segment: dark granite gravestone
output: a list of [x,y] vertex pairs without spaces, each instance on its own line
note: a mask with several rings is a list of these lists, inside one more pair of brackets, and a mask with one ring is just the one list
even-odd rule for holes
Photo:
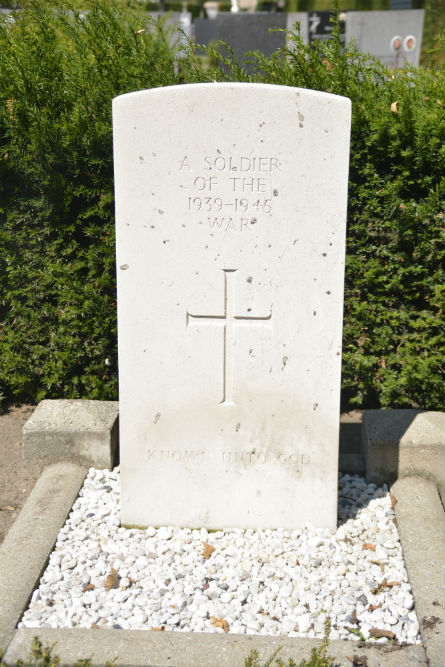
[[411,9],[413,8],[413,4],[412,0],[391,0],[390,5],[390,10],[398,10]]
[[[313,11],[308,13],[308,37],[309,43],[316,41],[326,41],[332,36],[334,24],[331,20],[333,13],[332,11]],[[345,34],[345,23],[344,19],[345,15],[344,13],[340,15],[339,27],[341,36]]]
[[239,62],[243,63],[245,54],[249,51],[259,51],[267,56],[285,45],[285,31],[271,32],[271,29],[276,28],[283,30],[287,29],[287,13],[265,13],[259,12],[234,14],[225,12],[217,15],[216,19],[197,19],[194,23],[195,32],[194,34],[195,42],[199,44],[207,44],[211,41],[224,41],[231,47]]
[[217,28],[217,23],[215,19],[201,18],[196,18],[193,23],[194,33],[194,40],[196,44],[207,45],[211,42],[215,42],[219,40]]
[[219,14],[216,19],[218,28],[219,38],[229,44],[237,57],[241,60],[247,51],[257,50],[269,56],[276,50],[285,44],[285,32],[269,32],[274,28],[286,29],[286,13],[263,13],[257,12],[255,13],[237,14],[223,13]]

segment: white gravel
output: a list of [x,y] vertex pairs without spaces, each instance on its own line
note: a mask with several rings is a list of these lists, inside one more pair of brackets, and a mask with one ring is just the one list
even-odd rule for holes
[[[105,471],[91,469],[65,526],[61,529],[49,563],[18,627],[110,627],[128,629],[159,629],[183,631],[322,637],[326,615],[331,621],[330,639],[370,640],[385,644],[389,638],[372,639],[373,629],[391,631],[398,642],[419,643],[419,626],[404,564],[390,496],[386,487],[379,489],[357,476],[344,475],[339,478],[339,526],[335,534],[307,524],[300,530],[228,530],[211,532],[166,526],[141,530],[119,528],[119,470]],[[203,556],[204,542],[215,549],[206,560]]]

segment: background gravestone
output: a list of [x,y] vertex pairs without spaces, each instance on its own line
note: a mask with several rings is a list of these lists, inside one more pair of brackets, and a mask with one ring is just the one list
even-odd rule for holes
[[204,18],[195,18],[193,23],[193,27],[194,43],[202,45],[207,45],[211,42],[217,42],[219,38],[217,28],[217,24],[216,20],[212,19]]
[[[286,39],[285,32],[270,32],[271,27],[293,29],[296,21],[300,22],[301,36],[304,42],[325,41],[332,36],[333,25],[330,21],[333,12],[322,11],[318,12],[308,12],[236,14],[224,13],[218,14],[216,19],[196,19],[194,23],[194,38],[198,44],[207,44],[211,41],[225,40],[232,47],[238,59],[242,62],[247,51],[259,50],[269,57],[276,49],[284,47]],[[359,51],[373,55],[390,67],[401,67],[406,63],[419,66],[423,27],[424,10],[399,10],[397,11],[348,11],[341,14],[340,28],[341,38],[346,44],[353,38]]]
[[282,86],[230,83],[189,85],[144,91],[121,96],[113,101],[117,240],[121,495],[123,525],[171,524],[209,527],[296,527],[308,520],[320,526],[336,528],[337,508],[338,440],[346,209],[350,119],[350,100],[328,94]]
[[230,45],[238,59],[242,61],[246,52],[257,50],[269,57],[276,50],[285,44],[285,33],[280,31],[270,31],[275,28],[286,29],[286,13],[265,13],[257,12],[241,14],[219,13],[216,19],[219,38]]
[[[419,65],[422,38],[424,15],[424,10],[396,10],[392,11],[373,11],[347,12],[346,19],[346,38],[347,42],[354,38],[358,50],[364,53],[369,53],[378,58],[381,62],[390,67],[401,67],[406,63],[415,66]],[[396,48],[400,40],[400,48]]]
[[286,30],[295,30],[295,24],[298,22],[300,25],[300,33],[301,37],[306,44],[308,41],[308,13],[304,12],[288,12],[286,20]]
[[156,22],[161,22],[165,28],[170,44],[172,45],[178,42],[185,43],[186,39],[183,35],[191,36],[191,31],[192,17],[191,13],[185,11],[181,12],[162,12],[149,12],[149,16]]
[[[313,11],[308,13],[308,43],[312,43],[314,41],[326,41],[332,38],[334,23],[332,22],[333,12],[331,11]],[[344,43],[345,23],[345,12],[339,15],[339,32],[342,43]]]
[[[206,45],[219,40],[224,40],[232,47],[238,59],[242,62],[247,51],[259,51],[269,56],[276,50],[286,45],[286,33],[281,30],[295,30],[296,21],[300,23],[301,38],[306,42],[308,41],[308,16],[307,12],[273,13],[265,13],[257,12],[253,14],[235,14],[221,13],[214,19],[205,19],[199,18],[195,19],[193,24],[194,34],[194,41],[198,44]],[[275,33],[272,28],[281,28]]]
[[[262,12],[233,14],[228,12],[218,13],[215,19],[200,19],[194,21],[194,32],[195,42],[199,44],[207,44],[211,41],[224,41],[230,46],[239,62],[243,63],[245,54],[249,51],[259,51],[269,57],[277,49],[284,47],[286,39],[285,32],[272,30],[276,28],[283,30],[287,28],[287,15],[283,13],[266,13]],[[228,55],[226,50],[219,48],[224,56]],[[250,69],[249,64],[245,68]]]

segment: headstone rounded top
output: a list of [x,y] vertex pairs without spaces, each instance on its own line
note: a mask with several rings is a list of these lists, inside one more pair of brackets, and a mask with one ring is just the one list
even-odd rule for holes
[[166,95],[179,96],[188,95],[186,96],[201,95],[204,91],[206,96],[220,93],[225,96],[229,90],[239,93],[242,91],[243,94],[251,93],[260,96],[279,96],[285,97],[291,95],[305,96],[307,99],[322,100],[335,100],[349,106],[351,105],[351,100],[346,97],[320,91],[310,89],[272,84],[237,82],[209,82],[207,83],[200,83],[170,86],[160,87],[136,91],[120,95],[113,99],[113,105],[120,104],[122,100],[136,100],[137,98],[154,97],[158,96],[165,97]]

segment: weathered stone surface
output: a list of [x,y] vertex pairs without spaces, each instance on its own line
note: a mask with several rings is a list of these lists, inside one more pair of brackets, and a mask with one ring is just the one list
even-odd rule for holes
[[[5,656],[7,663],[13,665],[19,659],[26,660],[32,647],[33,638],[37,633],[44,645],[55,646],[52,653],[59,657],[61,667],[68,667],[81,658],[91,657],[92,666],[101,666],[107,662],[113,662],[116,666],[155,667],[228,667],[242,665],[252,650],[258,651],[260,664],[265,664],[275,651],[286,662],[292,658],[296,664],[309,659],[313,648],[319,648],[322,640],[305,638],[269,637],[254,635],[229,635],[194,633],[136,631],[104,629],[91,630],[75,629],[56,630],[50,629],[23,629],[17,631]],[[366,658],[367,667],[428,667],[423,646],[390,647],[386,646],[360,646],[350,641],[332,640],[329,645],[328,654],[334,656],[335,667],[351,667],[353,654]]]
[[45,466],[61,461],[71,461],[80,465],[101,468],[112,468],[118,440],[118,403],[114,401],[103,401],[68,399],[66,400],[42,400],[23,428],[23,454],[27,468],[33,472],[42,470]]
[[445,663],[445,533],[444,510],[433,482],[419,477],[406,477],[397,481],[391,488],[391,492],[396,500],[395,513],[407,571],[415,600],[415,609],[419,622],[420,630],[430,667],[442,667]]
[[44,569],[49,555],[56,541],[58,532],[63,525],[86,475],[87,469],[68,463],[59,463],[46,469],[37,482],[19,516],[9,531],[0,549],[0,652],[4,652],[15,628],[28,603],[32,591]]
[[336,524],[340,375],[350,100],[322,93],[294,88],[253,84],[201,84],[137,92],[114,100],[120,396],[120,455],[122,475],[122,523],[146,525],[166,524],[210,527],[295,527],[307,521],[334,528]]
[[[380,11],[347,11],[346,16],[346,41],[354,40],[358,51],[372,54],[389,67],[402,67],[406,64],[418,66],[420,57],[424,15],[425,9],[410,9],[406,10]],[[397,48],[399,39],[401,48]]]
[[[247,52],[257,50],[269,57],[275,50],[283,47],[285,42],[285,35],[283,31],[286,27],[287,15],[283,13],[264,13],[260,12],[232,14],[227,12],[222,12],[217,15],[216,20],[218,38],[228,44],[232,49],[239,61],[243,63]],[[224,56],[228,53],[223,50]]]
[[363,412],[362,441],[366,464],[366,476],[368,480],[379,484],[406,476],[416,475],[433,480],[443,495],[445,480],[445,414],[440,412],[399,409],[397,410],[367,410]]

